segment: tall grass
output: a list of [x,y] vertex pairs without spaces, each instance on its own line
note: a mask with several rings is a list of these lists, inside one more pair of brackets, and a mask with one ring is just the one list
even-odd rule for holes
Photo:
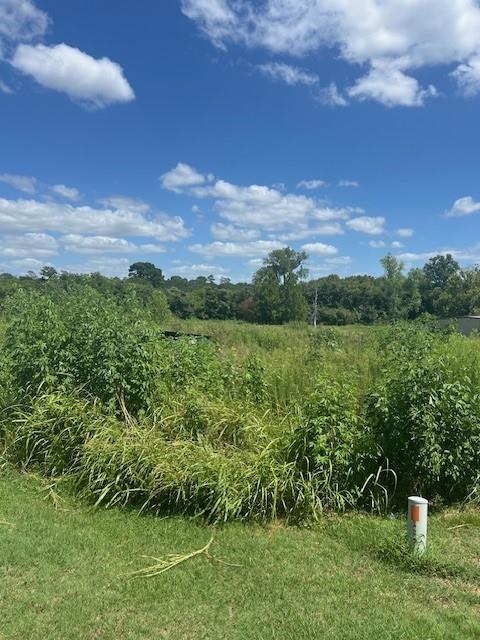
[[209,340],[186,337],[173,341],[164,339],[155,325],[145,320],[133,300],[130,312],[86,289],[55,301],[24,293],[9,303],[0,371],[1,439],[9,457],[23,467],[34,467],[49,475],[69,474],[75,487],[100,505],[127,505],[157,513],[186,513],[216,521],[252,518],[264,520],[279,517],[297,521],[314,519],[326,510],[361,508],[384,510],[404,501],[405,494],[419,490],[440,503],[478,499],[480,435],[480,341],[433,333],[412,323],[388,327],[326,329],[303,326],[263,327],[223,321],[176,321],[172,326],[185,332],[211,336]]

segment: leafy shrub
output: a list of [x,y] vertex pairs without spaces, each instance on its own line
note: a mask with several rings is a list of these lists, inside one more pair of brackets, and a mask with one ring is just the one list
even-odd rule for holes
[[414,492],[433,497],[437,496],[450,502],[465,497],[471,489],[480,471],[480,400],[477,386],[473,384],[467,369],[450,353],[443,353],[438,343],[431,337],[418,339],[423,343],[412,354],[412,345],[405,345],[397,351],[397,355],[389,358],[381,379],[376,383],[368,399],[368,419],[376,439],[389,463],[397,474],[402,498],[408,493]]
[[323,306],[318,308],[317,313],[318,322],[330,325],[346,325],[358,322],[358,313],[342,307],[338,307],[336,308]]
[[252,354],[245,361],[240,371],[240,376],[239,385],[241,394],[250,401],[257,404],[262,403],[265,399],[267,394],[266,373],[266,368],[265,364],[259,356]]
[[335,502],[337,506],[348,503],[355,504],[361,493],[361,488],[367,477],[371,461],[374,457],[375,447],[369,436],[358,400],[356,387],[352,380],[336,380],[320,374],[313,392],[304,405],[301,418],[302,422],[294,431],[289,445],[288,458],[295,462],[297,468],[305,475],[310,474],[321,487],[324,494],[332,496],[327,502]]
[[169,307],[167,298],[165,294],[161,291],[157,289],[153,289],[151,293],[150,310],[152,318],[155,322],[162,323],[171,318],[172,314]]
[[57,302],[35,293],[20,290],[9,299],[6,308],[9,323],[6,330],[5,349],[7,364],[14,380],[21,390],[35,392],[40,385],[48,389],[71,388],[80,386],[103,402],[112,406],[118,406],[119,399],[123,400],[130,411],[135,413],[148,406],[154,381],[154,364],[150,333],[135,315],[135,308],[132,303],[132,311],[129,316],[112,300],[104,297],[88,287],[83,287],[78,293],[61,296]]
[[214,344],[208,340],[191,337],[183,337],[175,340],[163,339],[157,342],[156,349],[161,383],[169,393],[189,392],[194,388],[198,391],[206,391],[211,395],[218,395],[223,389],[222,364]]
[[48,298],[39,294],[20,289],[5,303],[5,310],[8,321],[5,336],[3,357],[5,366],[9,371],[16,385],[23,390],[38,388],[42,383],[51,386],[59,383],[67,373],[66,350],[68,331],[60,313],[60,307]]
[[340,347],[340,343],[339,336],[336,330],[330,327],[318,327],[311,333],[310,344],[310,354],[314,357],[318,356],[322,350],[337,351]]

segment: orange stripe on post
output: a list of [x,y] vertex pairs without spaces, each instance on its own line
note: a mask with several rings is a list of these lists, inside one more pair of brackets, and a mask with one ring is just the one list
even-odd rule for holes
[[411,517],[412,521],[416,523],[420,521],[420,507],[417,505],[412,505],[411,510]]

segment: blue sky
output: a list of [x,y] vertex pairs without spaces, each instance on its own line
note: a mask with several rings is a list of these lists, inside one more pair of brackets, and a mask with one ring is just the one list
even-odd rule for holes
[[19,274],[46,264],[72,271],[126,275],[130,263],[140,260],[152,261],[167,273],[193,277],[211,274],[248,280],[270,249],[287,245],[308,250],[311,275],[379,273],[379,258],[389,251],[401,257],[408,267],[419,266],[433,253],[451,251],[464,266],[480,262],[479,108],[480,104],[480,5],[474,0],[357,0],[354,4],[345,0],[187,0],[103,1],[0,0],[0,270]]

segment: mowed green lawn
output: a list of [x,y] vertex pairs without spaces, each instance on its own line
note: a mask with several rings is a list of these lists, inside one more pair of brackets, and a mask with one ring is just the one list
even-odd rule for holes
[[119,510],[95,510],[72,498],[64,498],[55,504],[41,480],[5,468],[0,474],[0,636],[7,640],[160,639],[331,639],[480,639],[480,514],[472,512],[443,514],[430,518],[431,556],[420,571],[395,558],[393,541],[401,539],[406,524],[403,519],[383,519],[357,515],[325,518],[313,530],[289,527],[230,524],[216,530],[211,553],[240,567],[209,562],[205,557],[197,557],[160,576],[148,579],[129,579],[127,574],[148,564],[142,555],[162,557],[170,553],[186,553],[202,547],[212,535],[212,529],[182,518],[161,519]]

